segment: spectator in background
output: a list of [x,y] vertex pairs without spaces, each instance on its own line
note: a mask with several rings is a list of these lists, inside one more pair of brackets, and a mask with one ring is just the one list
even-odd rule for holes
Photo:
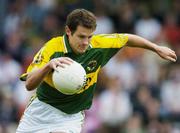
[[[1,95],[0,104],[0,108],[1,106],[0,111],[0,133],[8,133],[10,132],[8,131],[10,126],[13,126],[13,129],[14,131],[15,129],[17,127],[12,125],[15,123],[17,123],[19,118],[17,117],[19,116],[18,111],[18,107],[15,100],[13,98],[13,93],[11,93],[11,91],[7,88],[3,88],[1,85],[0,90],[0,97]],[[8,90],[10,91],[7,91]],[[1,131],[2,129],[2,132]]]
[[127,33],[134,33],[134,26],[137,15],[135,7],[133,6],[133,2],[123,2],[117,5],[115,6],[117,6],[116,11],[114,18],[115,25],[116,29],[115,27],[116,32]]
[[165,17],[164,24],[162,28],[162,30],[160,36],[159,34],[160,38],[159,37],[160,41],[164,41],[164,43],[169,43],[167,44],[174,48],[177,48],[180,42],[180,27],[179,27],[177,18],[173,12],[168,12]]
[[125,133],[146,133],[146,130],[142,127],[144,127],[143,124],[142,116],[137,113],[135,113],[132,115],[133,116],[129,118],[124,127],[122,132]]
[[[15,85],[18,79],[17,76],[18,76],[22,73],[20,64],[12,58],[12,56],[7,53],[6,54],[0,55],[0,71],[1,69],[0,74],[0,85],[1,87],[6,86],[11,86]],[[14,89],[16,88],[12,88],[12,90]]]
[[[108,75],[108,77],[112,78],[114,77],[118,77],[117,81],[118,80],[120,80],[119,82],[121,83],[121,87],[123,87],[125,89],[130,92],[137,83],[136,81],[137,81],[135,77],[134,79],[136,72],[136,64],[134,64],[129,60],[126,59],[129,57],[125,57],[121,54],[123,53],[119,53],[115,55],[107,64],[104,68],[104,72]],[[117,69],[120,69],[120,71],[117,71]]]
[[100,7],[98,8],[97,6],[95,13],[97,17],[97,29],[95,30],[95,34],[104,34],[113,33],[114,31],[114,26],[112,21],[110,17],[108,17],[105,13],[104,8]]
[[13,58],[19,62],[22,62],[24,54],[25,54],[25,50],[24,52],[25,48],[24,49],[25,45],[24,38],[22,31],[21,32],[18,28],[16,31],[13,31],[6,36],[5,45],[5,52],[9,53],[11,56]]
[[163,106],[162,113],[163,117],[164,117],[171,120],[176,121],[180,121],[180,70],[177,68],[180,66],[177,66],[170,68],[169,72],[168,77],[162,84],[161,88],[161,92],[162,108]]
[[41,33],[44,39],[45,37],[48,41],[53,35],[54,37],[57,36],[62,28],[60,28],[60,27],[57,15],[53,12],[49,12],[44,18],[44,21],[43,21],[41,29],[42,33]]
[[150,12],[147,7],[143,5],[141,11],[142,9],[141,14],[140,20],[139,18],[135,24],[135,34],[136,34],[145,38],[152,41],[156,41],[158,34],[160,34],[161,29],[161,25],[156,19],[152,17]]
[[131,116],[132,112],[132,107],[130,101],[129,95],[128,94],[122,86],[118,77],[114,76],[115,77],[111,77],[108,81],[106,90],[102,92],[99,96],[98,101],[99,99],[99,110],[98,112],[102,125],[105,129],[104,129],[107,133],[112,132],[116,132],[121,124],[122,124]]

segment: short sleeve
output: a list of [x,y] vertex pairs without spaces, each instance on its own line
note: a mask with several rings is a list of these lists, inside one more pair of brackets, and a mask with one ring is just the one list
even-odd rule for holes
[[92,40],[91,41],[91,45],[95,48],[121,48],[127,43],[128,39],[128,35],[126,34],[120,34],[116,33],[114,34],[101,34],[93,36]]
[[20,80],[25,81],[26,81],[26,80],[28,73],[33,71],[34,70],[41,68],[46,64],[48,63],[50,59],[50,55],[48,51],[47,45],[46,45],[40,49],[38,53],[34,56],[34,58],[32,62],[29,66],[25,74],[24,72],[20,77]]

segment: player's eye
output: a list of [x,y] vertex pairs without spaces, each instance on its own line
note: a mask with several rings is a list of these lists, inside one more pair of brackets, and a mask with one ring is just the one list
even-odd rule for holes
[[92,37],[93,36],[89,36],[88,39],[91,39]]
[[89,36],[79,35],[78,37],[83,40],[84,39],[91,39],[92,37],[93,36]]
[[80,35],[79,38],[82,39],[86,38],[86,36]]

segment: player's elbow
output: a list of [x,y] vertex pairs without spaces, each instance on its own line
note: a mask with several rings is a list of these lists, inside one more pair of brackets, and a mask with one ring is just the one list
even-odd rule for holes
[[35,89],[35,87],[31,84],[29,80],[28,79],[25,83],[25,88],[26,86],[27,91],[31,91]]

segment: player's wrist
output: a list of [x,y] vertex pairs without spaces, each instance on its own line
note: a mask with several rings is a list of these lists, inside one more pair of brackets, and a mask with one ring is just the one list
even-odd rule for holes
[[155,44],[153,46],[153,52],[154,50],[157,54],[159,52],[160,46],[159,46]]
[[48,63],[44,66],[44,71],[47,73],[51,72],[53,69],[53,68],[50,62]]

